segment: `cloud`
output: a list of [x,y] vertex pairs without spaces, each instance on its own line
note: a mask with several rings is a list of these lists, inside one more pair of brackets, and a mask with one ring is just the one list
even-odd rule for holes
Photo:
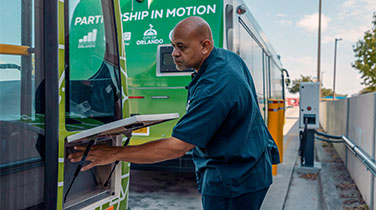
[[[307,76],[312,76],[312,78],[316,78],[317,74],[317,56],[287,56],[282,58],[282,62],[289,73],[291,80],[298,79],[300,78],[300,75]],[[355,70],[347,63],[337,63],[336,88],[336,92],[338,93],[351,95],[359,92],[363,87],[360,83],[361,81],[360,74]],[[324,61],[326,60],[321,60],[321,78],[324,87],[332,89],[333,87],[333,65],[332,60]]]
[[372,28],[372,16],[376,9],[376,0],[347,0],[340,5],[338,9],[339,12],[332,16],[332,21],[331,21],[326,33],[323,33],[323,37],[322,42],[327,43],[333,42],[334,38],[341,38],[345,41],[355,44],[358,40],[363,39],[364,33]]
[[[318,31],[318,22],[319,14],[317,13],[313,13],[315,14],[307,15],[306,15],[301,19],[297,22],[297,26],[304,29],[309,31],[310,32],[314,32]],[[323,33],[328,27],[329,23],[331,20],[332,19],[328,17],[323,14],[321,14],[321,29]]]
[[350,16],[363,17],[373,13],[374,11],[375,13],[376,5],[376,1],[372,0],[346,0],[341,6],[341,11],[342,9],[341,15],[344,16]]
[[286,20],[279,20],[274,22],[282,26],[290,26],[294,23],[292,21]]
[[356,1],[357,0],[349,0],[345,1],[342,5],[342,7],[347,8],[351,8],[355,5]]
[[274,16],[278,17],[275,19],[278,19],[274,21],[274,23],[279,24],[281,26],[290,26],[294,23],[292,21],[284,19],[282,19],[287,17],[287,15],[282,13],[279,13]]
[[323,44],[333,42],[335,38],[342,38],[344,42],[345,40],[354,44],[359,40],[363,38],[364,34],[367,30],[370,30],[370,24],[363,24],[361,25],[355,25],[346,27],[344,26],[339,25],[335,26],[330,29],[331,32],[329,32],[323,36],[322,41]]
[[[291,78],[294,79],[300,78],[300,75],[307,76],[311,76],[314,78],[318,77],[317,76],[317,57],[315,56],[302,56],[298,57],[294,56],[288,56],[283,58],[283,62],[284,66],[289,72]],[[323,60],[321,60],[320,68],[321,70],[321,74],[327,73],[327,71],[331,72],[333,67],[331,63],[326,62]]]
[[339,13],[336,22],[336,28],[334,28],[343,38],[344,40],[352,42],[356,42],[358,40],[363,38],[365,31],[372,29],[372,17],[374,12],[376,12],[376,0],[346,0],[340,7],[341,12]]
[[275,15],[278,17],[286,17],[288,15],[281,13]]
[[296,79],[300,78],[300,75],[309,76],[316,76],[317,68],[317,58],[314,56],[303,56],[299,57],[293,56],[285,56],[287,57],[282,57],[282,62],[284,66],[289,72],[291,79]]

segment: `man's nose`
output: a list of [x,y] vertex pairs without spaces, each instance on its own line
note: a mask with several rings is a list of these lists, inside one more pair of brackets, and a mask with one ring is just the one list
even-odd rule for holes
[[177,48],[173,48],[173,50],[171,54],[173,57],[178,57],[180,54],[179,50]]

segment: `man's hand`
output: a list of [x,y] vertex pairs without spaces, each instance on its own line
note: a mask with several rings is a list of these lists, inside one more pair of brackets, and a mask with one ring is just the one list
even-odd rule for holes
[[[82,168],[82,172],[98,165],[106,165],[114,162],[118,160],[123,161],[141,164],[147,164],[159,162],[180,157],[184,155],[188,151],[195,147],[193,145],[173,137],[169,137],[171,138],[162,139],[135,146],[127,146],[127,147],[103,145],[93,146],[85,159],[92,162]],[[68,159],[72,162],[79,162],[81,159],[86,148],[85,146],[75,146],[74,149],[80,152],[69,154]]]
[[[82,167],[81,171],[85,171],[89,169],[98,165],[105,165],[110,164],[116,161],[117,159],[117,154],[121,151],[122,147],[118,147],[105,145],[99,145],[95,146],[92,146],[90,151],[89,152],[87,158],[85,159],[91,162],[91,163]],[[68,155],[68,159],[72,162],[79,162],[81,159],[86,148],[86,146],[75,146],[74,149],[79,151],[80,152],[73,153]]]

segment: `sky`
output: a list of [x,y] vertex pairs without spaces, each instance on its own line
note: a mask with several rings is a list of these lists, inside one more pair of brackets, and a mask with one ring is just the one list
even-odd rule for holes
[[[244,0],[253,15],[265,33],[275,50],[281,57],[282,64],[289,72],[291,80],[300,78],[300,75],[317,77],[318,41],[318,24],[319,0],[302,1],[298,0]],[[333,89],[334,53],[335,38],[342,38],[342,40],[337,42],[336,85],[335,89],[337,93],[351,95],[356,94],[365,87],[361,83],[361,76],[358,70],[354,69],[351,65],[355,60],[353,48],[357,41],[363,38],[365,31],[372,29],[372,20],[373,12],[376,12],[376,0],[322,0],[321,37],[321,79],[325,88]],[[297,96],[288,93],[287,96]]]
[[[300,75],[317,77],[318,31],[318,22],[319,0],[309,0],[304,1],[298,0],[244,0],[251,12],[270,41],[276,51],[280,56],[284,67],[289,71],[291,79],[295,79],[300,78]],[[322,23],[321,46],[321,78],[324,87],[332,89],[333,85],[334,53],[334,43],[335,38],[343,38],[337,44],[337,56],[336,93],[351,95],[359,92],[364,86],[360,84],[362,82],[360,73],[350,65],[355,61],[353,46],[358,40],[363,38],[364,32],[372,28],[372,15],[376,10],[376,0],[322,0]],[[20,22],[20,11],[14,10],[14,8],[19,8],[20,1],[2,0],[0,9],[3,15],[9,14],[17,18],[13,21]],[[0,20],[0,28],[7,28],[14,30],[16,24]],[[20,39],[19,34],[14,34],[8,42],[17,45]],[[3,31],[5,33],[0,33],[0,40],[2,40],[8,34]],[[10,58],[3,55],[0,60]],[[286,96],[292,96],[288,92]]]

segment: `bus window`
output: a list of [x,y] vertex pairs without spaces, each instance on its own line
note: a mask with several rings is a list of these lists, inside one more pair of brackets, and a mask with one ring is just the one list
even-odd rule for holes
[[240,28],[239,40],[240,38],[242,45],[240,45],[240,55],[244,60],[248,67],[252,75],[259,105],[260,111],[265,121],[265,102],[266,102],[264,86],[264,77],[263,54],[263,50],[258,43],[252,36],[250,29],[244,23],[238,25],[242,26],[238,28]]
[[[269,98],[270,100],[270,81],[269,66],[270,58],[266,53],[264,50],[263,55],[263,63],[264,75],[263,75],[265,83],[264,84],[264,98],[266,102]],[[268,118],[268,114],[267,105],[265,107],[264,115],[264,119],[267,123]]]
[[190,75],[193,71],[193,69],[181,70],[176,69],[172,56],[173,49],[172,45],[160,45],[158,46],[157,55],[157,76],[181,76]]
[[271,85],[270,83],[271,93],[271,98],[274,99],[283,99],[282,91],[282,87],[281,72],[280,70],[274,61],[271,58],[270,67],[270,77]]
[[115,30],[110,26],[115,24],[113,18],[106,18],[105,12],[112,13],[112,8],[102,4],[101,0],[89,0],[85,1],[71,0],[66,5],[66,9],[69,13],[69,20],[66,20],[66,26],[70,29],[66,31],[66,41],[68,48],[66,50],[67,78],[66,93],[67,97],[66,106],[67,118],[66,122],[68,130],[81,130],[93,127],[120,119],[121,115],[121,101],[119,64]]
[[42,149],[45,135],[44,128],[45,123],[44,118],[45,110],[39,105],[44,103],[40,97],[39,90],[44,89],[44,73],[41,65],[42,59],[40,51],[41,47],[43,29],[41,23],[42,1],[37,0],[23,1],[17,1],[8,0],[1,2],[0,12],[1,16],[0,21],[0,41],[1,45],[0,56],[0,187],[0,209],[42,209],[44,201],[44,165]]

